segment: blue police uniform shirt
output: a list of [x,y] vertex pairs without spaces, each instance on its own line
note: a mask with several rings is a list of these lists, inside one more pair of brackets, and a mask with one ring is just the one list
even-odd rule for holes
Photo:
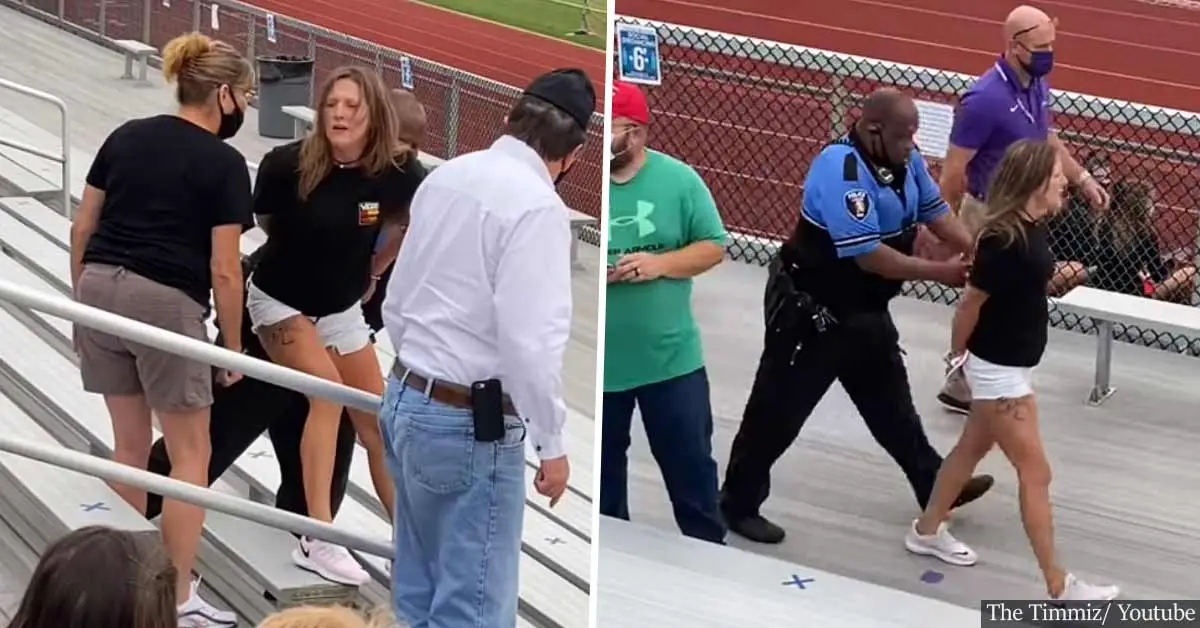
[[851,137],[845,137],[825,147],[813,161],[805,179],[800,221],[794,241],[793,261],[798,263],[801,278],[798,287],[809,292],[819,302],[833,309],[872,309],[883,306],[899,292],[903,282],[890,280],[862,270],[852,258],[886,244],[908,255],[912,254],[917,224],[931,222],[949,211],[922,155],[914,147],[907,166],[892,176],[904,180],[889,184],[882,173],[862,156]]

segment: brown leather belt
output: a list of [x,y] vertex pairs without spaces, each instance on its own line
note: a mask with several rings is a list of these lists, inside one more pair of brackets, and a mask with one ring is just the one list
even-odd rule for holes
[[[468,410],[473,409],[471,394],[469,388],[461,385],[434,379],[429,387],[429,379],[405,367],[400,361],[396,360],[393,365],[392,371],[395,376],[410,387],[424,392],[428,389],[427,393],[431,399],[455,407]],[[502,399],[502,410],[505,415],[512,416],[517,415],[514,405],[509,395],[505,393]]]

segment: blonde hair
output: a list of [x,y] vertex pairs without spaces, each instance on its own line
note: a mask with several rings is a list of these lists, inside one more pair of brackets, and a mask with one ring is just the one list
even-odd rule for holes
[[342,606],[323,607],[319,606],[299,606],[280,611],[272,614],[259,623],[257,628],[393,628],[397,625],[384,608],[366,616],[352,609]]
[[233,89],[249,89],[252,84],[253,71],[249,63],[235,48],[221,41],[214,40],[199,32],[192,32],[177,37],[168,42],[163,49],[162,73],[166,81],[177,83],[176,98],[181,105],[197,105],[206,102],[210,94],[224,84]]
[[325,104],[335,84],[342,80],[349,80],[355,83],[361,92],[362,104],[366,106],[369,117],[364,151],[358,163],[370,178],[380,176],[387,168],[396,166],[397,121],[389,101],[387,88],[377,73],[360,67],[349,66],[336,69],[326,79],[316,101],[316,116],[312,132],[302,141],[300,153],[299,178],[299,197],[304,201],[334,169],[332,147],[325,133],[327,110]]
[[999,235],[1007,247],[1018,239],[1025,241],[1025,228],[1022,219],[1030,198],[1043,190],[1049,182],[1059,155],[1054,147],[1045,141],[1025,139],[1013,143],[1006,151],[991,180],[986,193],[986,208],[982,217],[979,238],[989,235]]

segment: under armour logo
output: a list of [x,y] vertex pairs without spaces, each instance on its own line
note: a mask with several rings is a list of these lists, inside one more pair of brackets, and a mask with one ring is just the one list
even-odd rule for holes
[[636,214],[632,216],[626,216],[610,219],[610,227],[625,227],[637,225],[639,238],[644,238],[656,232],[656,227],[649,217],[653,214],[655,207],[653,203],[646,201],[637,201]]

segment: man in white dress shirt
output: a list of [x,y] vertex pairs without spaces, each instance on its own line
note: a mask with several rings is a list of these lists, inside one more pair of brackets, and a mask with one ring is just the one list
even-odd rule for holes
[[518,595],[518,573],[525,495],[526,437],[542,461],[533,486],[554,505],[565,490],[570,471],[561,433],[566,414],[560,373],[571,320],[570,234],[568,210],[554,187],[577,160],[595,104],[594,88],[581,70],[556,70],[534,80],[508,114],[504,134],[488,149],[455,158],[435,169],[424,181],[413,199],[407,236],[389,282],[382,316],[398,357],[386,387],[380,418],[396,492],[392,598],[395,614],[414,628],[474,626],[515,627]]

